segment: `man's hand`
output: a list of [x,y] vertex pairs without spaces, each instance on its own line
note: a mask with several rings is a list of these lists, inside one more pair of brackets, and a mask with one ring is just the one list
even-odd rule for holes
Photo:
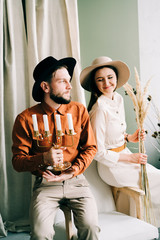
[[43,155],[44,163],[45,165],[49,165],[53,166],[63,163],[63,150],[65,150],[65,148],[61,148],[57,149],[51,148],[48,152],[44,152]]
[[64,171],[59,175],[54,175],[51,171],[47,170],[44,172],[43,171],[42,177],[46,179],[48,183],[49,182],[61,182],[72,178],[74,174],[74,170],[73,169],[69,169],[65,171]]

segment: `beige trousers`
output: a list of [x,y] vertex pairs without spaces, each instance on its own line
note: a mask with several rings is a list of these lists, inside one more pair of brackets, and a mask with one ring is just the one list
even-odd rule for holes
[[71,209],[73,213],[74,221],[76,227],[78,231],[78,240],[97,240],[99,231],[98,222],[98,218],[97,207],[93,196],[89,188],[88,183],[85,178],[83,174],[82,174],[74,178],[63,182],[53,183],[44,183],[44,179],[34,191],[31,203],[30,211],[31,227],[31,240],[45,240],[43,239],[53,240],[54,234],[54,230],[53,226],[56,213],[57,210],[60,206],[60,204],[65,204]]

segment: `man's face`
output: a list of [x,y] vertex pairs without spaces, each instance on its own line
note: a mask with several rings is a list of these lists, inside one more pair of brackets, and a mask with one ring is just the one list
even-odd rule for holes
[[64,68],[58,69],[54,74],[53,72],[53,76],[51,80],[51,83],[49,84],[50,88],[50,98],[55,102],[59,104],[68,104],[71,100],[71,94],[70,94],[72,87],[70,83],[71,78],[66,68],[62,67]]

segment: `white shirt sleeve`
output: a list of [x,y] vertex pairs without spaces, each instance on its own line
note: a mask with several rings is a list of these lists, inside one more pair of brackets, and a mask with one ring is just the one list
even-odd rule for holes
[[105,133],[106,129],[105,126],[107,123],[107,115],[103,109],[99,108],[97,108],[90,112],[90,117],[91,123],[94,133],[97,144],[98,150],[95,156],[95,160],[109,167],[113,167],[118,161],[119,157],[119,153],[113,151],[107,150],[107,148],[105,146]]

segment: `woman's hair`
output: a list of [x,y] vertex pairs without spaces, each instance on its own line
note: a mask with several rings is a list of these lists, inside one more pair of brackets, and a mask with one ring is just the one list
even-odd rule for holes
[[102,95],[102,94],[101,90],[100,92],[96,85],[95,80],[95,74],[97,70],[101,69],[106,67],[112,69],[115,73],[118,81],[118,72],[116,68],[112,66],[102,66],[100,67],[99,67],[95,69],[91,72],[91,79],[94,81],[90,81],[91,96],[90,99],[88,106],[88,113],[92,108],[92,107],[96,102],[98,98]]

